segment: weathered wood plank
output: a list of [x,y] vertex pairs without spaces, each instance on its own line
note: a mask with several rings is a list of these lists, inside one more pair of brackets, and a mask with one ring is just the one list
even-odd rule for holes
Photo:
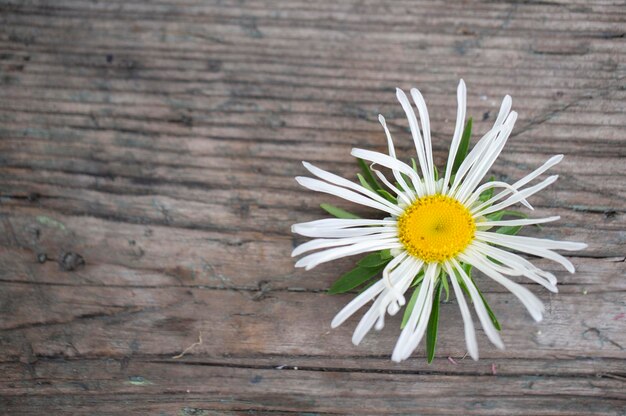
[[[624,5],[611,1],[516,2],[376,1],[309,2],[169,0],[88,2],[79,0],[0,2],[0,375],[0,411],[15,414],[176,414],[181,416],[223,414],[465,414],[616,415],[624,410],[626,206],[625,81]],[[305,159],[349,177],[355,174],[350,147],[386,150],[377,114],[385,114],[401,155],[413,155],[405,118],[394,97],[393,88],[419,86],[426,98],[432,120],[435,162],[443,164],[454,127],[456,82],[462,76],[468,84],[468,115],[473,115],[478,134],[492,123],[502,96],[510,94],[521,117],[493,174],[513,181],[557,152],[565,154],[556,185],[532,199],[536,216],[560,215],[563,220],[525,234],[589,242],[589,249],[570,257],[579,271],[572,276],[547,261],[536,262],[559,277],[560,293],[554,296],[518,278],[548,304],[545,320],[536,325],[504,288],[481,276],[480,284],[503,323],[506,351],[497,351],[479,334],[481,362],[464,359],[463,328],[455,300],[442,305],[441,333],[436,361],[427,366],[421,349],[412,360],[398,366],[387,359],[398,332],[398,319],[391,319],[383,331],[369,335],[358,349],[348,341],[357,319],[332,332],[329,319],[354,295],[328,296],[323,290],[352,263],[345,259],[305,273],[294,269],[289,253],[302,239],[291,235],[289,225],[323,216],[318,203],[335,200],[300,189],[292,178],[305,172],[299,162]],[[196,341],[200,332],[204,341],[180,359],[171,358]]]

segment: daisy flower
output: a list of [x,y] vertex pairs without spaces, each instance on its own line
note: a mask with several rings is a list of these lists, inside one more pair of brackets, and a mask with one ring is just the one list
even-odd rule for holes
[[[444,173],[440,178],[433,161],[431,134],[428,111],[421,93],[412,88],[410,94],[419,116],[419,122],[408,96],[399,88],[395,93],[407,117],[417,155],[411,166],[397,158],[392,138],[383,116],[378,116],[387,138],[388,154],[355,148],[351,152],[365,168],[358,184],[303,161],[304,166],[314,177],[296,177],[297,182],[308,189],[333,195],[383,212],[382,219],[363,219],[327,205],[326,210],[342,218],[324,219],[292,225],[292,232],[314,239],[298,246],[291,255],[308,254],[297,261],[296,266],[309,270],[322,263],[348,256],[371,253],[359,262],[359,266],[336,283],[349,290],[382,272],[381,278],[368,286],[335,316],[331,324],[334,329],[373,300],[354,331],[352,341],[356,346],[373,327],[383,329],[386,314],[394,315],[406,305],[402,329],[392,354],[392,360],[399,362],[408,358],[417,347],[425,334],[436,337],[439,305],[442,289],[448,292],[451,285],[463,318],[467,351],[474,360],[479,359],[473,319],[470,310],[471,304],[487,337],[496,347],[503,349],[499,324],[469,271],[475,268],[507,289],[524,305],[534,320],[541,321],[544,310],[542,302],[526,288],[506,276],[523,276],[556,293],[556,277],[532,264],[529,260],[512,251],[545,258],[557,262],[570,272],[574,272],[573,263],[553,250],[581,250],[587,246],[583,243],[534,238],[514,235],[523,226],[557,221],[559,216],[531,219],[507,208],[519,202],[532,210],[527,199],[556,181],[556,174],[531,185],[534,180],[563,159],[562,155],[555,156],[523,178],[512,184],[484,178],[504,147],[516,121],[517,113],[511,110],[512,99],[506,95],[494,125],[468,153],[471,119],[465,125],[466,87],[461,79],[457,92],[458,107],[456,124]],[[393,176],[391,180],[378,170],[379,166],[388,169]],[[432,344],[429,361],[434,353],[434,339],[427,339],[427,344]],[[414,291],[407,305],[408,290]]]

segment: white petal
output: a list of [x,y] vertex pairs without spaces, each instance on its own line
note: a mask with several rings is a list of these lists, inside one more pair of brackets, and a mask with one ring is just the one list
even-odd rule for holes
[[476,312],[485,333],[491,342],[499,349],[504,349],[504,344],[503,344],[499,334],[490,318],[483,301],[474,284],[457,261],[451,258],[450,262],[453,267],[460,276],[468,290]]
[[[422,183],[417,173],[409,166],[403,162],[384,154],[363,149],[353,148],[351,154],[355,157],[370,161],[396,171],[403,173],[409,177],[419,197],[425,195],[425,191],[423,188]],[[400,182],[404,188],[405,185]]]
[[416,149],[419,162],[422,173],[426,186],[427,192],[430,192],[430,185],[434,180],[432,172],[428,172],[428,166],[424,149],[424,145],[417,122],[416,116],[406,94],[401,89],[397,88],[396,91],[396,95],[406,114]]
[[562,241],[521,236],[515,236],[496,233],[483,231],[477,231],[476,236],[482,239],[491,239],[491,241],[499,242],[520,244],[540,248],[565,250],[570,251],[578,251],[586,248],[587,244],[578,242]]
[[443,193],[445,194],[447,190],[455,157],[460,143],[462,134],[465,124],[466,100],[466,87],[463,79],[461,79],[457,89],[457,103],[458,101],[456,124],[455,129],[448,156],[443,185]]
[[413,87],[410,92],[418,110],[422,129],[427,167],[429,182],[428,180],[429,188],[429,193],[435,193],[434,164],[432,150],[432,145],[429,115],[425,101],[420,91]]
[[396,362],[402,361],[408,358],[417,347],[422,337],[429,319],[432,306],[432,299],[434,287],[434,281],[438,266],[435,264],[429,264],[425,274],[424,279],[419,289],[420,290],[410,317],[406,325],[396,343],[392,356],[392,360]]
[[298,233],[302,230],[307,229],[317,229],[322,228],[339,229],[351,227],[380,225],[383,226],[390,226],[396,224],[396,221],[392,219],[375,220],[369,219],[351,219],[329,218],[325,218],[308,222],[295,224],[292,227],[292,232]]
[[447,195],[454,195],[462,183],[464,178],[476,164],[480,162],[484,156],[488,153],[490,148],[494,147],[494,142],[502,130],[507,127],[501,125],[491,129],[478,141],[461,164],[455,176],[454,182],[446,192]]
[[[338,238],[322,238],[314,239],[300,245],[292,251],[292,257],[294,257],[309,251],[317,250],[326,248],[350,245],[364,242],[383,241],[387,241],[388,239],[397,237],[397,232],[394,231],[381,234],[369,235],[363,235],[354,237]],[[354,231],[352,230],[339,230],[342,231]]]
[[467,349],[469,354],[475,361],[479,359],[477,343],[473,321],[472,317],[466,302],[462,291],[459,285],[455,274],[449,263],[445,263],[444,266],[452,284],[463,319],[464,323],[464,330]]
[[[474,190],[470,196],[465,200],[460,201],[464,206],[471,207],[475,203],[483,192],[488,189],[493,188],[499,187],[508,189],[512,194],[518,193],[517,189],[511,185],[507,183],[499,181],[492,181],[485,183]],[[528,208],[532,210],[534,209],[524,198],[519,201]]]
[[[363,306],[384,290],[385,286],[382,280],[379,280],[359,295],[349,303],[339,312],[337,314],[332,321],[331,326],[332,328],[336,328]],[[390,261],[386,266],[384,270],[392,270],[400,264],[407,257],[407,253],[403,252]]]
[[510,135],[517,117],[517,113],[513,111],[508,116],[492,146],[488,147],[481,158],[470,170],[457,191],[456,195],[459,200],[465,200],[478,185],[487,173],[503,149]]
[[493,212],[499,211],[505,208],[531,196],[545,188],[553,183],[558,179],[558,175],[553,175],[538,184],[522,190],[508,198],[504,201],[481,210],[477,212],[477,208],[472,209],[471,212],[474,216],[483,216]]
[[305,256],[295,263],[295,267],[304,267],[307,271],[322,263],[340,258],[368,252],[402,247],[402,243],[398,241],[397,237],[393,237],[385,240],[369,241],[355,244],[345,247],[333,248]]
[[[352,338],[353,345],[358,345],[376,322],[378,330],[382,329],[384,322],[384,316],[387,308],[391,301],[393,301],[393,297],[387,295],[388,289],[387,287],[378,297],[374,303],[358,324]],[[415,260],[411,257],[407,257],[394,269],[390,271],[387,267],[383,273],[387,275],[393,285],[406,286],[403,290],[399,288],[403,293],[409,284],[402,284],[402,281],[412,281],[418,269]]]
[[340,238],[353,237],[386,233],[397,233],[397,227],[393,226],[387,227],[370,227],[348,228],[341,229],[319,228],[320,229],[312,228],[306,228],[298,230],[298,234],[305,236],[311,237],[334,238]]
[[553,217],[540,218],[518,219],[512,220],[490,221],[477,222],[476,224],[478,227],[509,226],[521,226],[532,225],[550,222],[559,220],[561,216],[551,216]]
[[466,250],[466,253],[460,255],[459,257],[473,266],[506,288],[518,298],[525,306],[535,321],[541,321],[544,309],[543,303],[531,292],[529,290],[505,277],[488,264],[477,254],[470,251],[472,250]]
[[[379,114],[379,121],[383,127],[388,141],[388,146],[389,156],[396,159],[395,147],[394,149],[393,141],[385,120],[383,116]],[[404,179],[396,169],[392,169],[392,173],[394,177],[403,189],[403,190],[409,197],[412,201],[415,197],[412,189],[407,185]],[[401,194],[395,191],[399,196]],[[386,179],[383,181],[386,183]]]
[[490,257],[504,265],[517,271],[516,274],[508,273],[512,275],[523,275],[543,286],[554,293],[558,292],[556,285],[557,281],[555,276],[538,268],[527,260],[518,255],[487,244],[476,240],[469,246],[485,256],[488,262]]
[[[552,260],[564,266],[570,273],[574,273],[575,269],[572,263],[564,257],[544,247],[540,247],[513,239],[501,239],[503,235],[489,232],[477,232],[476,236],[478,240],[499,245],[507,248]],[[586,244],[582,243],[574,243],[580,245],[575,249],[577,250],[586,248]]]
[[371,207],[394,215],[398,215],[399,207],[392,208],[385,204],[378,202],[352,191],[333,185],[327,183],[317,179],[305,177],[295,177],[296,181],[301,185],[309,189],[320,192],[331,194],[355,203]]
[[[563,159],[563,155],[557,155],[552,157],[546,162],[541,166],[520,180],[516,182],[512,185],[512,188],[518,189],[531,181],[546,171],[553,166],[559,163]],[[475,211],[479,211],[485,207],[493,205],[497,201],[512,192],[504,190],[493,197],[487,201],[474,208]]]
[[415,197],[411,190],[409,194],[400,190],[388,181],[384,174],[378,170],[374,168],[375,164],[376,163],[372,163],[370,167],[372,171],[381,181],[386,186],[396,194],[406,205],[410,205]]
[[371,191],[360,185],[334,174],[321,169],[307,162],[302,162],[305,168],[311,172],[314,175],[326,181],[342,187],[348,188],[358,192],[368,197],[373,200],[385,205],[399,213],[403,212],[396,205],[390,202],[376,193]]

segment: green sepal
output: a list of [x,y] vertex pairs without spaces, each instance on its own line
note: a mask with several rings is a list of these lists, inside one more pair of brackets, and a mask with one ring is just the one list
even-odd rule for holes
[[346,219],[358,219],[362,218],[358,216],[340,208],[334,206],[330,204],[322,203],[324,204],[319,204],[321,208],[331,215],[337,218]]
[[383,270],[385,266],[385,264],[375,267],[358,267],[346,273],[337,280],[332,285],[328,290],[328,294],[338,294],[347,292],[357,287],[371,279]]
[[461,139],[455,157],[451,173],[455,175],[462,163],[465,159],[468,153],[469,145],[471,136],[472,128],[472,118],[470,117],[467,122],[463,131]]
[[433,361],[435,353],[437,338],[439,316],[439,312],[440,298],[443,284],[438,284],[434,291],[433,302],[431,312],[428,323],[426,334],[426,341],[427,361],[429,364]]

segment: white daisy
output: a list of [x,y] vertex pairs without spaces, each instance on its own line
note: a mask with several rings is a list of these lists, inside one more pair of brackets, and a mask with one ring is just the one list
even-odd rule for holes
[[[380,193],[304,162],[305,167],[314,177],[296,177],[297,182],[308,189],[329,194],[382,211],[388,216],[383,219],[324,219],[293,225],[293,233],[316,238],[299,246],[293,252],[293,256],[315,251],[298,260],[296,266],[308,270],[322,263],[348,256],[389,249],[394,257],[384,268],[381,278],[355,298],[334,317],[332,327],[337,327],[370,301],[374,301],[357,326],[352,339],[356,346],[372,328],[382,329],[386,313],[394,316],[406,303],[405,294],[419,273],[423,279],[417,288],[411,313],[393,350],[392,359],[399,362],[408,358],[417,347],[424,335],[430,318],[436,286],[449,278],[463,317],[467,350],[472,358],[479,359],[473,321],[463,291],[469,295],[477,316],[489,340],[500,349],[503,344],[477,287],[462,265],[471,265],[506,288],[518,298],[536,321],[541,321],[544,308],[542,302],[529,290],[504,276],[524,276],[556,293],[556,276],[535,266],[531,262],[506,249],[554,260],[573,273],[573,263],[553,250],[582,250],[587,244],[508,235],[494,232],[492,227],[514,227],[558,220],[559,216],[535,219],[493,220],[493,215],[519,202],[532,209],[526,199],[554,182],[558,176],[550,176],[535,185],[528,184],[563,159],[562,154],[552,157],[531,173],[513,184],[496,181],[481,182],[502,150],[513,128],[518,114],[511,111],[511,98],[507,95],[504,99],[493,128],[481,138],[452,174],[465,123],[466,89],[462,79],[457,91],[458,106],[456,126],[443,178],[439,179],[433,161],[428,111],[421,93],[416,88],[410,91],[421,122],[421,129],[409,99],[399,88],[396,95],[406,114],[416,149],[419,169],[397,159],[392,139],[382,114],[378,117],[386,133],[389,155],[354,147],[351,154],[372,164],[372,171],[396,198],[384,198]],[[391,181],[376,169],[376,165],[388,168],[395,179]],[[502,189],[486,201],[479,198],[492,188]]]

